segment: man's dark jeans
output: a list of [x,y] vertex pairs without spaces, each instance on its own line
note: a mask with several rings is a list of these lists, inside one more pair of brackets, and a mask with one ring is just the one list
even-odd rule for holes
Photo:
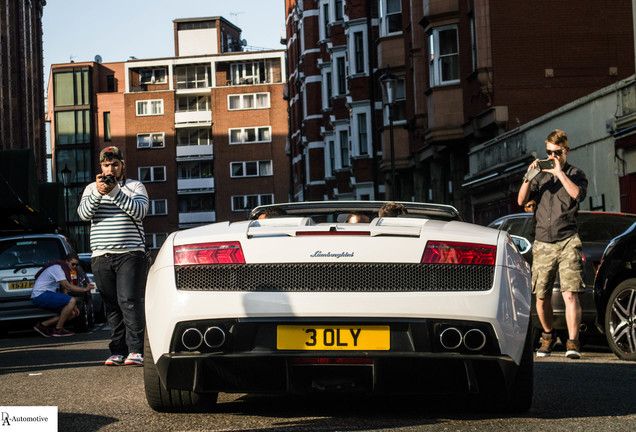
[[134,252],[107,254],[91,258],[91,265],[94,275],[95,282],[105,304],[107,319],[111,329],[111,342],[109,346],[111,353],[125,356],[130,352],[143,353],[145,322],[145,304],[144,300],[147,271],[146,257],[144,251],[132,251]]

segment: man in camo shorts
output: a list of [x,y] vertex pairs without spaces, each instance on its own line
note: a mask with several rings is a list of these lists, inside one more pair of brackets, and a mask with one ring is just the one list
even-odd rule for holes
[[582,277],[582,246],[576,222],[579,204],[586,196],[588,182],[583,171],[567,163],[566,156],[570,150],[567,135],[563,131],[555,130],[546,138],[546,152],[549,159],[554,161],[554,167],[539,170],[538,159],[531,163],[518,194],[518,204],[523,207],[531,198],[536,201],[535,219],[536,223],[536,231],[533,249],[532,284],[536,300],[537,314],[544,330],[541,337],[541,346],[536,353],[539,358],[550,355],[556,341],[556,335],[553,326],[553,312],[551,299],[554,282],[558,271],[562,296],[565,304],[565,312],[569,338],[566,344],[566,357],[574,359],[580,358],[579,330],[582,313],[578,294],[584,291],[585,286]]

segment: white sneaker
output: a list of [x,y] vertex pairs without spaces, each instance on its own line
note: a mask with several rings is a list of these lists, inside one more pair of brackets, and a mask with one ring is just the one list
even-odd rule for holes
[[105,362],[106,367],[107,366],[119,366],[124,364],[124,356],[120,355],[111,355]]
[[130,353],[127,357],[124,363],[126,365],[130,365],[139,366],[143,365],[143,355],[139,353]]

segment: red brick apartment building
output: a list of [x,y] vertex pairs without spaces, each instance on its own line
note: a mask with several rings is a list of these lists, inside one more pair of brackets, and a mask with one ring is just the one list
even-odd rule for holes
[[[285,152],[288,131],[287,106],[283,93],[286,75],[285,50],[242,52],[241,30],[221,17],[174,20],[175,57],[155,59],[133,59],[117,63],[81,62],[52,65],[49,84],[48,119],[51,125],[55,172],[59,173],[66,167],[72,171],[71,208],[75,208],[85,186],[100,172],[97,159],[100,150],[111,144],[124,150],[127,174],[144,182],[152,202],[144,224],[148,244],[156,249],[171,231],[217,221],[245,219],[250,209],[260,204],[289,201],[289,159]],[[74,233],[80,244],[87,244],[88,228],[73,214]]]
[[511,207],[512,190],[516,188],[529,160],[511,160],[503,176],[494,176],[485,165],[477,177],[468,178],[468,154],[478,145],[522,125],[572,101],[634,74],[634,58],[631,2],[627,0],[592,2],[565,0],[557,2],[514,2],[503,0],[286,0],[290,111],[290,127],[294,190],[296,199],[391,198],[388,114],[382,103],[379,79],[388,66],[398,80],[397,102],[394,106],[394,155],[396,199],[453,204],[469,219],[482,220]]
[[322,0],[318,1],[308,0],[302,1],[286,0],[286,19],[288,55],[290,112],[290,139],[293,162],[292,167],[295,200],[350,199],[378,199],[384,196],[385,182],[379,169],[381,165],[380,139],[381,99],[376,75],[376,64],[373,45],[378,36],[377,1],[345,2]]

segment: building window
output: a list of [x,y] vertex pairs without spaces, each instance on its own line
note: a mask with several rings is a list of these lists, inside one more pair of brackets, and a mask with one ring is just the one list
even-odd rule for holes
[[273,203],[273,194],[255,194],[253,195],[240,195],[232,196],[232,211],[248,211],[260,205],[267,205]]
[[327,176],[332,177],[333,177],[336,166],[335,165],[335,144],[333,140],[329,140],[327,143],[327,147],[328,151],[327,157],[328,163],[326,168],[326,172]]
[[83,144],[90,143],[91,135],[90,114],[90,110],[79,110],[75,111],[59,111],[55,113],[55,128],[56,144],[60,145],[75,144]]
[[365,64],[364,60],[365,56],[364,47],[363,31],[359,31],[353,33],[354,45],[354,51],[355,73],[365,73]]
[[144,100],[136,101],[136,112],[137,116],[142,116],[163,115],[163,99],[157,100]]
[[155,133],[137,134],[137,148],[165,148],[165,135],[162,131],[161,133]]
[[272,160],[264,160],[262,161],[254,161],[232,162],[231,165],[231,178],[247,177],[273,176]]
[[340,155],[340,159],[341,167],[344,168],[349,167],[350,163],[349,162],[349,152],[348,131],[346,130],[340,130],[338,134],[339,138]]
[[230,138],[229,140],[230,144],[258,143],[267,142],[271,142],[271,127],[268,126],[264,127],[238,128],[233,129],[229,129],[229,134]]
[[192,66],[183,66],[175,68],[177,83],[177,89],[181,89],[202,88],[211,87],[211,69],[210,65],[196,65]]
[[160,249],[163,244],[168,237],[168,233],[145,233],[145,240],[146,246],[150,249]]
[[401,0],[380,0],[380,5],[382,9],[380,15],[382,23],[381,26],[381,37],[392,33],[402,32],[402,25]]
[[336,87],[338,95],[342,95],[346,94],[346,76],[345,59],[344,55],[336,58],[337,71],[337,75],[336,77],[337,81],[337,85]]
[[155,200],[150,200],[147,216],[167,215],[167,199],[159,199]]
[[330,69],[326,74],[326,92],[327,96],[326,101],[326,105],[327,109],[332,107],[332,103],[331,98],[333,94],[332,76],[332,72]]
[[475,17],[470,15],[470,21],[471,43],[472,66],[472,71],[475,71],[477,68],[477,42],[475,22]]
[[115,76],[113,75],[107,75],[106,78],[106,82],[107,92],[115,92],[117,91],[116,84]]
[[167,72],[166,68],[152,68],[150,69],[141,69],[139,73],[140,77],[140,84],[167,84]]
[[111,130],[111,123],[110,118],[111,120],[110,112],[105,112],[103,113],[104,135],[104,140],[109,143],[112,139]]
[[191,194],[179,195],[179,213],[206,212],[210,212],[214,211],[214,195],[209,193],[205,194]]
[[177,27],[178,31],[187,30],[194,30],[214,28],[217,22],[211,20],[209,21],[195,21],[181,22],[177,23]]
[[433,29],[429,37],[429,48],[430,52],[429,59],[429,64],[430,84],[432,86],[459,83],[459,57],[457,27],[453,25]]
[[190,162],[180,162],[178,165],[178,179],[185,180],[191,179],[212,178],[213,176],[213,165],[211,161],[194,161]]
[[[405,77],[398,77],[397,82],[395,98],[395,102],[392,107],[393,111],[393,121],[402,121],[406,120],[406,102],[405,81]],[[387,105],[384,111],[384,126],[389,126],[389,119],[388,114],[389,106]]]
[[334,9],[334,11],[335,21],[339,21],[343,20],[343,0],[335,0]]
[[368,140],[367,117],[367,113],[358,113],[357,116],[358,141],[359,149],[359,155],[368,155]]
[[270,93],[253,93],[251,94],[237,94],[228,96],[228,110],[262,109],[270,108]]
[[[66,165],[72,172],[72,183],[88,183],[95,180],[95,176],[92,172],[93,162],[91,158],[91,149],[71,148],[65,147],[62,149],[56,149],[56,165],[58,173],[58,178],[61,182],[61,176],[60,172]],[[70,198],[74,199],[75,195],[71,194]],[[73,220],[77,220],[75,216]]]
[[330,28],[329,23],[330,25],[329,3],[327,2],[322,4],[321,11],[321,17],[322,27],[321,29],[322,33],[320,36],[322,41],[330,37]]
[[321,90],[322,96],[322,109],[326,110],[332,107],[331,101],[332,93],[332,75],[331,66],[327,66],[322,68],[321,74],[322,74]]
[[232,85],[254,84],[271,82],[269,80],[270,75],[269,71],[270,67],[269,61],[261,61],[255,62],[235,63],[231,64]]
[[189,112],[206,111],[210,111],[210,95],[191,95],[187,96],[177,96],[177,103],[176,112]]
[[146,183],[151,182],[162,182],[166,180],[166,166],[151,166],[149,167],[138,167],[138,177],[139,181]]
[[54,104],[56,107],[65,106],[90,105],[90,81],[89,70],[75,70],[64,72],[57,72],[53,74],[54,86]]
[[210,128],[176,128],[177,146],[202,145],[212,145],[212,132]]

